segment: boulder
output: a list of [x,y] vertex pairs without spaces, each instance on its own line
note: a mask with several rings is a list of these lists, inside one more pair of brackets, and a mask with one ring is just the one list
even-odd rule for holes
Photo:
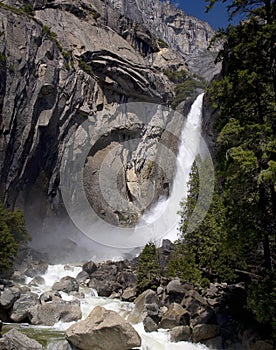
[[148,289],[136,298],[134,302],[135,306],[131,313],[130,313],[128,317],[128,321],[132,323],[137,323],[141,322],[146,318],[147,314],[147,304],[157,304],[159,307],[160,303],[157,293],[150,289]]
[[97,292],[99,296],[108,297],[112,294],[112,290],[111,283],[107,280],[100,280],[93,278],[92,278],[89,283],[89,287],[95,289]]
[[[219,349],[223,349],[223,338],[221,336],[217,336],[217,337],[203,341],[200,342],[205,345],[210,349],[214,349],[215,350]],[[258,350],[268,350],[262,347],[259,347]]]
[[119,315],[115,311],[107,310],[100,306],[96,306],[85,320],[78,322],[70,327],[66,332],[66,337],[68,341],[77,347],[82,350],[128,350],[141,345],[141,338],[132,326]]
[[47,345],[47,350],[78,350],[75,346],[71,344],[66,340],[61,340],[59,341],[58,341],[51,343]]
[[187,292],[182,300],[181,305],[187,309],[191,314],[192,316],[195,315],[199,314],[201,311],[201,310],[205,310],[208,306],[208,304],[206,300],[197,292],[194,290],[189,290]]
[[149,316],[158,324],[160,322],[162,315],[162,313],[157,304],[158,303],[152,303],[150,304],[146,304],[145,307],[148,317]]
[[43,348],[41,344],[18,331],[18,330],[14,328],[4,334],[2,339],[0,339],[0,349],[5,350],[43,350]]
[[81,271],[81,273],[80,271],[76,277],[76,279],[78,283],[82,283],[88,280],[89,280],[89,274],[85,271]]
[[170,331],[170,338],[172,342],[186,341],[190,340],[191,336],[191,328],[188,326],[176,326],[178,327],[173,327]]
[[79,285],[78,281],[74,278],[69,276],[66,276],[62,278],[57,282],[56,281],[52,287],[52,290],[61,291],[68,293],[75,291],[79,292]]
[[25,272],[25,275],[29,277],[34,277],[45,274],[48,268],[48,264],[46,263],[40,262],[42,263],[32,264],[31,264]]
[[273,349],[274,350],[272,342],[267,342],[263,340],[260,339],[260,335],[257,330],[251,329],[247,329],[243,332],[242,339],[242,344],[246,350],[271,350]]
[[183,284],[177,279],[173,279],[175,280],[170,281],[167,286],[166,289],[167,294],[169,295],[169,299],[170,303],[173,302],[181,303],[185,294],[189,290],[191,290],[192,286],[188,284],[187,283]]
[[194,290],[189,290],[185,295],[181,303],[182,306],[190,313],[192,321],[191,322],[192,326],[194,326],[198,324],[209,323],[216,323],[216,320],[215,313],[212,307],[210,307],[205,298],[202,297],[199,293]]
[[79,320],[82,316],[80,305],[80,303],[78,300],[68,301],[60,300],[62,301],[58,301],[48,302],[43,304],[37,305],[29,310],[29,314],[30,322],[34,325],[41,325],[52,326],[59,321],[66,322],[70,322]]
[[170,281],[166,287],[166,290],[168,294],[177,294],[182,295],[182,299],[183,297],[187,291],[192,289],[192,286],[186,283],[182,283],[179,281],[181,280],[175,279],[171,281]]
[[35,286],[44,285],[45,283],[45,282],[44,278],[40,276],[37,276],[33,278],[28,284],[30,286]]
[[152,332],[157,330],[158,329],[158,325],[150,316],[146,316],[146,317],[143,321],[143,325],[146,332]]
[[127,271],[122,271],[117,275],[116,280],[119,283],[124,286],[124,288],[135,285],[137,281],[137,277],[136,276],[133,272]]
[[11,311],[10,318],[15,322],[29,321],[29,317],[30,315],[29,313],[30,309],[37,305],[39,305],[39,300],[37,295],[33,293],[28,293],[27,294],[23,294],[20,298],[16,300]]
[[97,271],[97,264],[92,261],[87,261],[89,262],[84,263],[82,267],[82,270],[88,273],[88,275],[90,275],[94,272]]
[[193,314],[193,318],[191,321],[191,325],[194,326],[198,324],[216,323],[216,318],[214,310],[210,307],[207,306],[205,309],[199,309],[199,313],[197,314]]
[[14,272],[11,278],[13,282],[14,281],[15,283],[24,284],[26,279],[26,278],[25,274],[21,271],[14,271]]
[[123,292],[122,297],[121,297],[123,301],[127,301],[131,302],[135,300],[136,295],[137,291],[136,292],[136,287],[127,287]]
[[1,306],[5,309],[10,309],[13,305],[18,298],[19,300],[20,294],[20,289],[16,287],[12,287],[4,290],[2,294],[0,296],[0,306]]
[[209,339],[214,338],[218,336],[220,332],[220,329],[218,325],[210,324],[198,324],[200,325],[196,325],[193,329],[192,336],[194,342],[198,342]]
[[186,311],[181,305],[176,303],[173,303],[169,305],[168,309],[164,314],[159,324],[159,328],[163,328],[170,329],[177,326],[187,324],[189,320],[189,316]]
[[46,291],[40,295],[39,299],[41,303],[41,304],[53,301],[60,301],[62,298],[59,292],[57,291]]

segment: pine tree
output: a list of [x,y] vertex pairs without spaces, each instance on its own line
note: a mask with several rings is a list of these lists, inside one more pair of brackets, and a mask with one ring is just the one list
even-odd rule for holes
[[137,285],[140,292],[150,288],[155,289],[159,286],[160,272],[160,268],[158,256],[158,250],[153,242],[148,242],[145,246],[139,256],[138,262],[137,281]]

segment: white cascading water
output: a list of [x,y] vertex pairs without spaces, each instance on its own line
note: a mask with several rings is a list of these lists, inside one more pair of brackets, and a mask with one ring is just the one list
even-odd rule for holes
[[204,94],[200,94],[194,102],[185,122],[181,135],[179,149],[176,162],[176,171],[170,196],[166,199],[160,199],[158,203],[150,210],[144,214],[139,224],[139,225],[147,227],[153,227],[149,240],[156,242],[157,244],[160,236],[160,232],[164,232],[162,238],[166,238],[174,241],[180,237],[178,237],[180,216],[178,214],[180,207],[180,202],[186,199],[188,187],[187,185],[191,168],[195,158],[199,151],[199,142],[201,130],[202,103]]
[[[203,95],[202,93],[195,101],[188,116],[181,134],[181,141],[177,158],[177,166],[171,194],[168,199],[161,199],[154,208],[144,215],[140,224],[145,225],[155,223],[151,240],[154,238],[154,232],[158,233],[161,228],[165,234],[163,238],[168,238],[173,241],[177,239],[179,216],[177,213],[180,201],[186,198],[187,192],[187,184],[191,167],[198,151],[200,130],[201,128],[201,110]],[[194,344],[187,342],[172,343],[169,338],[169,334],[167,330],[160,330],[157,332],[146,333],[142,323],[133,325],[142,338],[142,343],[141,350],[208,350],[207,347],[201,344]],[[100,305],[108,309],[118,312],[125,319],[133,308],[133,304],[114,299],[110,299],[96,296],[95,297],[89,288],[79,289],[86,296],[81,300],[82,318],[85,319],[95,306]],[[32,291],[40,294],[46,290],[50,290],[54,282],[65,276],[69,276],[76,277],[81,270],[81,267],[69,267],[65,270],[63,265],[51,265],[43,277],[45,281],[45,285],[37,287],[32,287]],[[65,330],[72,324],[59,322],[55,326],[56,329]],[[61,293],[63,298],[67,300],[75,298],[64,293]]]
[[[209,350],[207,347],[201,344],[194,344],[187,342],[182,342],[174,343],[170,342],[168,330],[161,329],[157,332],[146,333],[142,323],[132,325],[140,335],[142,339],[142,346],[138,349],[145,350],[179,350],[177,349],[186,350]],[[85,319],[94,308],[99,305],[107,309],[115,311],[123,317],[127,319],[128,315],[134,307],[133,303],[123,302],[117,299],[111,299],[91,295],[91,290],[88,288],[80,288],[80,292],[84,294],[84,298],[80,299],[82,314],[82,319]],[[77,277],[77,274],[83,269],[80,267],[72,266],[68,269],[65,270],[63,265],[49,265],[47,272],[42,276],[45,280],[45,284],[40,286],[31,287],[32,292],[36,293],[39,295],[45,291],[50,290],[54,282],[65,276]],[[76,322],[67,323],[59,322],[55,324],[54,329],[63,331],[70,327],[70,326]],[[71,300],[75,298],[74,296],[69,296],[68,294],[61,292],[62,298],[65,300]],[[34,326],[34,328],[47,328],[49,327]]]

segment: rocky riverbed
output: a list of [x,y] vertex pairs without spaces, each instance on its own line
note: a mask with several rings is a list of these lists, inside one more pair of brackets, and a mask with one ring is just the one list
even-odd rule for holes
[[[77,267],[66,265],[52,266],[29,255],[21,263],[19,268],[10,279],[0,281],[0,318],[4,324],[3,336],[0,340],[0,349],[45,349],[49,350],[90,349],[93,343],[93,349],[117,350],[137,348],[146,349],[149,343],[152,349],[177,349],[179,344],[181,349],[216,349],[274,350],[270,343],[259,339],[256,330],[242,326],[241,319],[245,311],[243,307],[246,297],[244,284],[229,285],[221,283],[211,283],[208,288],[198,288],[177,279],[161,278],[160,284],[153,289],[148,289],[138,295],[137,282],[137,260],[109,261],[98,263],[88,261]],[[173,252],[173,245],[165,240],[160,250],[164,258]]]

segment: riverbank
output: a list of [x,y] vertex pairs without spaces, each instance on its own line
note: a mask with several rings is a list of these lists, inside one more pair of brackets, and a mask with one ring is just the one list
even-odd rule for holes
[[[108,261],[100,263],[87,262],[79,266],[65,265],[49,265],[44,261],[40,261],[28,255],[19,266],[20,270],[15,271],[11,280],[2,280],[0,284],[1,293],[0,298],[0,317],[5,323],[4,332],[15,325],[27,335],[38,340],[45,349],[60,349],[54,346],[64,346],[65,337],[63,332],[71,326],[88,317],[91,312],[98,306],[115,312],[134,328],[141,338],[141,349],[181,349],[206,349],[273,350],[271,342],[261,340],[257,331],[248,320],[249,315],[244,306],[246,301],[246,289],[243,283],[228,285],[224,283],[211,283],[208,288],[199,288],[172,278],[161,277],[158,285],[152,287],[140,293],[137,287],[137,259],[120,261]],[[173,246],[166,240],[160,250],[164,259],[173,253]],[[55,339],[51,338],[53,334],[64,339]]]

